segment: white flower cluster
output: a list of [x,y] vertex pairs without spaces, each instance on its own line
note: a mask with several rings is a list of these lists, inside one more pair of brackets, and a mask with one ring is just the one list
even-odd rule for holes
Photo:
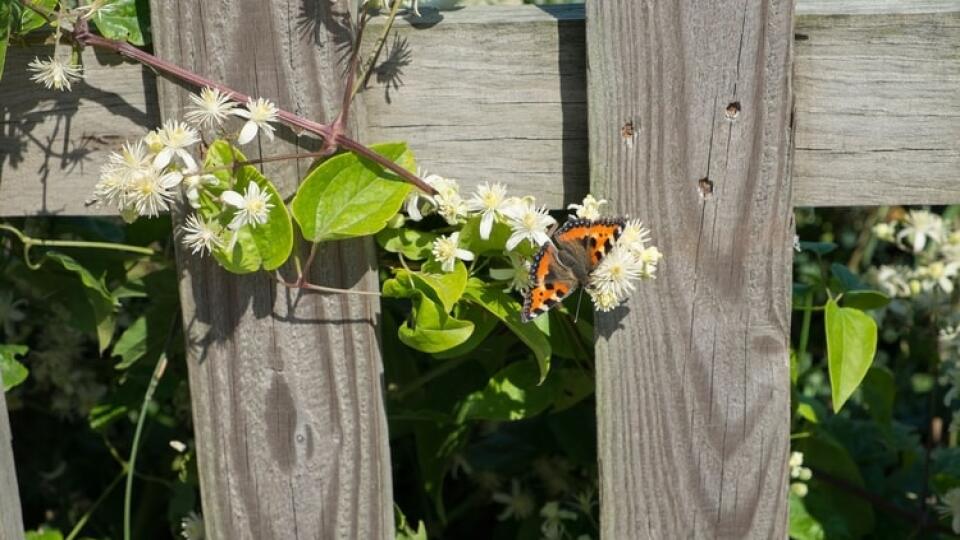
[[[430,174],[423,179],[438,191],[432,196],[417,192],[411,193],[405,202],[405,209],[408,219],[419,222],[426,215],[437,213],[450,225],[460,225],[468,219],[479,217],[479,235],[482,240],[489,239],[496,223],[502,223],[510,226],[510,236],[506,239],[504,257],[510,264],[509,268],[490,268],[490,278],[507,282],[506,291],[526,292],[530,287],[530,260],[516,250],[524,244],[536,248],[551,241],[549,230],[558,224],[548,213],[545,207],[537,205],[534,197],[508,197],[505,185],[482,183],[467,201],[463,199],[457,181]],[[649,245],[649,230],[638,220],[629,220],[613,248],[593,271],[585,288],[599,311],[610,311],[624,301],[635,288],[635,281],[654,278],[662,254],[655,246]],[[460,246],[460,231],[435,239],[432,252],[444,272],[454,270],[456,260],[474,261],[476,255]],[[608,202],[588,194],[580,204],[571,204],[568,208],[575,211],[571,218],[595,220],[602,218],[601,209]]]
[[953,488],[941,497],[941,502],[937,509],[942,517],[951,519],[951,529],[956,534],[960,534],[960,488]]
[[788,464],[790,471],[790,477],[792,481],[790,488],[793,493],[799,497],[804,497],[808,492],[808,487],[806,483],[812,478],[812,470],[803,466],[803,453],[795,451],[791,453]]
[[[242,107],[217,89],[205,88],[190,97],[193,104],[185,114],[185,121],[167,120],[162,127],[148,133],[142,140],[124,144],[119,152],[113,153],[102,167],[99,180],[95,187],[94,197],[99,203],[114,207],[129,223],[141,216],[154,217],[169,210],[181,192],[193,209],[200,209],[201,192],[220,184],[217,177],[201,169],[193,152],[202,139],[200,129],[215,130],[218,137],[229,138],[224,125],[231,115],[246,119],[236,138],[236,144],[247,144],[260,132],[272,140],[279,110],[273,103],[262,98],[252,99]],[[206,220],[198,214],[189,215],[180,228],[181,240],[194,253],[208,253],[219,247],[231,246],[237,239],[236,231],[245,226],[257,227],[267,222],[272,204],[268,193],[253,181],[240,193],[230,185],[214,201],[221,204],[221,213],[233,212],[227,227],[220,226],[216,220]]]
[[611,251],[607,253],[592,273],[586,290],[599,311],[610,311],[622,303],[635,289],[635,281],[654,278],[662,254],[656,246],[649,245],[649,230],[638,220],[628,220],[622,233]]
[[914,268],[903,266],[881,266],[870,272],[871,278],[883,292],[892,297],[906,298],[928,293],[942,293],[949,295],[953,292],[960,277],[960,229],[955,221],[946,221],[941,216],[925,210],[913,210],[908,213],[903,222],[880,223],[873,227],[873,233],[879,240],[893,243],[901,249],[914,255],[916,263]]

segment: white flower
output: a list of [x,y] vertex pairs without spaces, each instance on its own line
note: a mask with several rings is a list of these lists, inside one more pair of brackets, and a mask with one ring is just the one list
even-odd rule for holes
[[874,225],[872,229],[873,234],[880,240],[888,242],[895,242],[895,228],[891,223],[882,222]]
[[944,225],[941,217],[928,211],[920,210],[913,210],[906,217],[906,223],[903,228],[897,235],[897,241],[901,243],[904,239],[908,239],[910,243],[910,247],[914,253],[918,253],[923,250],[928,239],[937,242],[941,242],[944,238]]
[[803,453],[801,452],[795,451],[790,454],[788,465],[789,467],[793,468],[802,466],[803,462]]
[[184,116],[186,120],[200,127],[207,126],[212,127],[222,125],[224,120],[230,115],[236,113],[236,104],[232,102],[230,96],[223,94],[217,89],[204,86],[199,95],[193,94],[189,96],[194,105]]
[[531,515],[535,508],[535,502],[532,496],[527,492],[523,490],[518,480],[513,478],[511,493],[507,494],[502,492],[494,493],[492,497],[494,501],[505,505],[504,510],[496,517],[500,521],[504,521],[512,517],[519,521],[521,521]]
[[545,208],[536,208],[533,197],[526,197],[508,208],[505,212],[513,231],[506,244],[507,250],[512,251],[521,242],[525,239],[529,240],[535,247],[550,241],[549,236],[546,232],[547,228],[555,224],[555,220],[548,215]]
[[184,123],[169,119],[158,132],[158,140],[163,147],[154,159],[153,164],[157,169],[162,169],[168,165],[174,157],[179,157],[181,161],[188,171],[197,169],[197,164],[187,148],[199,142],[199,136],[196,130]]
[[277,117],[279,110],[277,106],[272,102],[263,98],[259,98],[252,100],[245,104],[245,109],[238,109],[233,111],[232,114],[249,119],[242,128],[237,140],[238,144],[245,144],[251,141],[257,134],[259,130],[262,130],[270,140],[273,140],[275,128],[269,123],[277,121]]
[[565,527],[562,520],[574,520],[578,517],[574,512],[560,508],[559,503],[554,500],[545,504],[540,511],[540,515],[544,520],[541,526],[541,531],[546,539],[553,540],[559,540],[565,532]]
[[650,240],[649,228],[647,229],[638,218],[627,221],[617,241],[617,246],[624,248],[630,252],[638,255],[646,249],[646,245]]
[[437,194],[432,199],[433,203],[437,208],[437,212],[445,219],[448,224],[453,225],[458,224],[462,217],[466,216],[467,212],[467,207],[465,202],[460,195],[459,186],[456,180],[437,176],[438,175],[431,175],[431,186],[437,190]]
[[951,527],[954,533],[960,534],[960,488],[953,488],[941,497],[941,505],[937,508],[942,517],[952,517],[952,522]]
[[589,193],[583,200],[582,204],[570,204],[567,208],[576,210],[576,217],[584,219],[595,220],[600,218],[601,214],[600,210],[602,206],[608,204],[608,201],[602,199],[598,200]]
[[199,215],[193,214],[186,218],[184,224],[180,227],[182,235],[182,241],[185,246],[190,249],[193,254],[198,254],[210,253],[216,248],[222,247],[223,243],[219,235],[218,229],[202,219]]
[[129,195],[130,199],[127,203],[141,216],[157,217],[161,211],[166,211],[175,195],[174,189],[178,186],[182,179],[182,175],[175,171],[161,175],[157,170],[153,169],[132,180],[129,185]]
[[604,295],[605,305],[608,305],[610,295],[616,299],[618,303],[623,301],[635,288],[633,281],[644,276],[645,271],[644,262],[624,250],[614,247],[600,262],[590,275],[589,288]]
[[195,512],[192,511],[184,517],[181,522],[181,536],[186,540],[203,540],[205,537],[205,529],[202,517]]
[[65,90],[69,92],[72,88],[71,84],[82,78],[82,67],[78,65],[67,64],[54,57],[50,57],[46,60],[41,60],[36,56],[34,60],[28,64],[28,69],[35,74],[30,79],[43,85],[48,89]]
[[147,153],[142,142],[125,143],[122,147],[120,152],[112,152],[107,161],[101,168],[99,179],[94,189],[94,196],[100,203],[116,207],[118,211],[123,210],[128,204],[132,180],[146,174],[152,174],[151,158]]
[[656,246],[651,246],[644,249],[638,253],[634,254],[637,259],[642,266],[641,277],[643,279],[649,279],[654,277],[659,262],[663,257],[663,255]]
[[805,497],[808,493],[808,486],[801,482],[795,482],[790,485],[791,491],[797,496],[801,498]]
[[506,187],[502,184],[498,183],[491,185],[485,182],[479,186],[471,198],[466,204],[467,210],[482,214],[479,228],[480,236],[484,240],[489,239],[494,222],[499,218],[503,216],[503,212],[509,207],[510,200],[506,196]]
[[142,141],[146,146],[149,153],[156,154],[163,150],[164,144],[160,135],[161,128],[147,132]]
[[177,440],[170,440],[169,445],[172,449],[179,453],[184,453],[187,449],[187,445],[181,441]]
[[609,291],[598,291],[587,287],[587,292],[594,304],[596,310],[603,312],[608,312],[613,310],[621,303],[621,299],[611,292]]
[[906,278],[909,273],[909,269],[902,266],[892,266],[884,265],[877,268],[871,268],[868,274],[870,279],[887,295],[891,297],[908,297],[912,295],[911,288]]
[[507,252],[511,264],[511,268],[491,268],[489,272],[491,279],[502,281],[509,281],[508,287],[504,290],[505,292],[516,291],[524,293],[531,287],[530,272],[531,262],[527,259],[516,253],[512,252]]
[[434,242],[432,252],[436,260],[441,263],[441,267],[444,272],[452,272],[457,258],[466,261],[472,261],[474,258],[474,254],[467,250],[459,248],[459,232],[455,232],[447,236],[438,237]]
[[262,191],[256,182],[250,182],[243,195],[231,190],[223,193],[220,198],[226,203],[238,209],[228,228],[235,231],[248,224],[254,227],[267,222],[269,215],[269,210],[274,206],[269,201],[270,196],[268,192]]
[[935,261],[927,266],[917,268],[917,277],[921,279],[922,286],[923,290],[928,291],[932,290],[935,286],[939,286],[945,293],[949,294],[953,292],[954,288],[954,282],[957,278],[960,267],[960,262],[945,263],[941,261]]

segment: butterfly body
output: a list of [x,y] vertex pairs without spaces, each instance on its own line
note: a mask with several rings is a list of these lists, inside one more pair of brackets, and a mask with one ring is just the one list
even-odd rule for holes
[[589,283],[590,275],[619,237],[625,225],[625,220],[617,218],[606,218],[597,220],[571,219],[554,232],[550,242],[543,245],[533,259],[530,272],[531,289],[525,294],[521,317],[523,321],[527,322],[558,304],[578,288]]

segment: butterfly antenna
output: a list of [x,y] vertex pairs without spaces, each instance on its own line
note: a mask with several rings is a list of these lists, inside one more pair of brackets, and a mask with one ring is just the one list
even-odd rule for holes
[[579,313],[582,302],[583,292],[584,294],[584,290],[581,286],[580,291],[580,293],[578,297],[577,308],[575,314],[574,321],[575,325],[578,321]]

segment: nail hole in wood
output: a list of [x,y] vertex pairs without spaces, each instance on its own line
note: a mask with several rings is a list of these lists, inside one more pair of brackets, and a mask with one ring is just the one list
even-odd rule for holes
[[711,197],[713,192],[714,184],[708,177],[702,177],[698,182],[698,187],[701,197],[705,199]]
[[634,125],[632,121],[627,121],[621,128],[621,135],[623,139],[630,139],[634,137],[636,132]]
[[739,101],[734,101],[729,104],[726,108],[725,113],[727,118],[732,119],[737,117],[741,109],[741,105]]
[[794,37],[795,41],[805,41],[809,39],[809,35],[799,33],[795,33]]

